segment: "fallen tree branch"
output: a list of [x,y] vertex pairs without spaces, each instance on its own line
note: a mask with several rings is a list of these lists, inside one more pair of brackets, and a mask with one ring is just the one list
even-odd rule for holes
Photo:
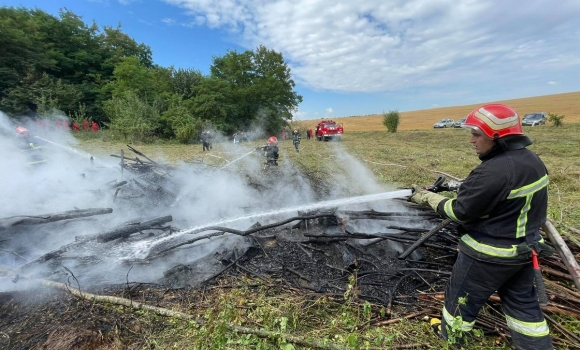
[[437,225],[414,243],[402,253],[398,256],[398,259],[404,259],[414,251],[422,244],[428,239],[442,229],[452,222],[452,220],[450,219],[446,219]]
[[550,220],[546,218],[546,221],[543,227],[544,231],[547,233],[550,240],[554,245],[558,253],[561,257],[567,269],[570,274],[577,289],[580,291],[580,267],[576,261],[574,256]]
[[396,323],[397,323],[403,320],[406,320],[420,316],[421,316],[430,311],[431,310],[424,310],[417,312],[408,314],[402,317],[390,319],[391,320],[381,321],[376,323],[373,325],[379,327],[382,326],[390,325]]
[[79,218],[97,215],[108,214],[113,212],[113,208],[95,208],[97,209],[89,208],[91,209],[72,210],[59,213],[39,215],[29,215],[13,216],[8,218],[0,219],[0,228],[21,225],[29,225],[42,224],[46,223]]

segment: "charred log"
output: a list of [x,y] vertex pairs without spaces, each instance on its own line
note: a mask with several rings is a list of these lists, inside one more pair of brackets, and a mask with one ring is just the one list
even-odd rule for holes
[[96,237],[97,241],[102,242],[106,242],[117,239],[122,238],[128,238],[131,234],[148,229],[156,228],[160,225],[172,221],[172,216],[165,216],[162,217],[143,222],[140,222],[133,225],[130,225],[115,229],[111,231],[100,234]]
[[97,209],[86,209],[66,211],[61,213],[38,215],[30,216],[26,215],[9,217],[10,218],[0,219],[0,229],[13,226],[22,225],[34,225],[73,219],[98,215],[108,214],[113,212],[113,208],[99,208]]

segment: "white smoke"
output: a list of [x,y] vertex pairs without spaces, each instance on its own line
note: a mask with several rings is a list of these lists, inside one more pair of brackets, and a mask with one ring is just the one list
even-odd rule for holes
[[[43,126],[37,122],[17,123],[0,112],[0,168],[0,181],[3,185],[0,198],[0,234],[3,240],[3,250],[0,254],[0,264],[19,272],[64,281],[71,270],[84,286],[103,284],[121,284],[127,281],[154,282],[166,277],[168,271],[179,265],[195,267],[198,276],[210,276],[215,273],[216,259],[208,256],[234,249],[242,249],[250,244],[246,238],[230,234],[205,239],[176,249],[170,254],[149,264],[138,258],[147,258],[150,248],[163,243],[178,243],[209,233],[187,234],[171,233],[149,230],[134,234],[127,239],[108,242],[74,243],[133,222],[142,222],[171,214],[173,220],[167,224],[181,231],[223,221],[231,229],[246,230],[258,221],[262,224],[272,223],[297,214],[285,212],[269,216],[252,216],[252,214],[313,203],[318,199],[308,182],[283,155],[286,151],[282,145],[279,165],[273,174],[262,174],[263,157],[253,151],[252,143],[244,142],[234,145],[229,136],[215,134],[213,141],[221,143],[219,148],[206,153],[202,161],[182,162],[172,171],[162,189],[172,193],[172,202],[139,199],[129,188],[131,183],[150,184],[144,176],[121,169],[118,158],[108,157],[97,158],[77,148],[77,140],[66,130]],[[345,198],[344,188],[350,188],[348,195],[378,193],[387,189],[375,181],[371,173],[342,149],[336,155],[346,170],[347,178],[341,179],[330,199]],[[113,213],[39,225],[25,225],[2,228],[2,223],[10,222],[11,217],[36,216],[90,208],[111,208]],[[18,124],[28,128],[32,136],[30,140],[43,149],[39,152],[47,163],[30,166],[31,153],[20,150],[23,141],[17,137],[15,129]],[[74,245],[71,249],[60,253],[59,265],[54,261],[29,265],[21,272],[20,267],[41,256],[65,245]],[[9,279],[0,279],[0,291],[17,288]],[[111,186],[122,181],[130,183],[115,189]],[[368,207],[361,204],[350,209]]]

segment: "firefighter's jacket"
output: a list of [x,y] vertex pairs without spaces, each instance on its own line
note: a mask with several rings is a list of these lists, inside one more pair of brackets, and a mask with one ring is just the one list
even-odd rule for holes
[[26,154],[28,161],[27,165],[34,165],[46,163],[46,160],[43,153],[43,147],[33,142],[28,138],[24,138],[20,140],[19,148],[22,153]]
[[294,133],[293,134],[293,142],[294,144],[298,143],[299,144],[301,140],[301,134],[298,132]]
[[529,245],[545,247],[538,230],[545,222],[547,214],[548,192],[547,193],[548,177],[546,167],[537,155],[526,148],[532,142],[524,135],[508,137],[484,155],[480,156],[481,164],[474,169],[460,186],[456,199],[444,199],[437,204],[437,211],[442,214],[461,224],[465,232],[461,239],[459,246],[460,250],[476,259],[506,263],[529,263]]
[[265,145],[257,148],[261,150],[262,154],[267,160],[267,164],[272,165],[278,165],[277,161],[279,157],[279,150],[278,146],[274,145]]

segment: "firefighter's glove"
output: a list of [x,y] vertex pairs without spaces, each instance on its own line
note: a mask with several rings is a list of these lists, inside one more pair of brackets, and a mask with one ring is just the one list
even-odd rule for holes
[[447,198],[442,195],[424,190],[417,187],[413,192],[412,196],[409,199],[410,201],[420,205],[427,205],[431,207],[435,211],[437,211],[437,207],[440,202]]

